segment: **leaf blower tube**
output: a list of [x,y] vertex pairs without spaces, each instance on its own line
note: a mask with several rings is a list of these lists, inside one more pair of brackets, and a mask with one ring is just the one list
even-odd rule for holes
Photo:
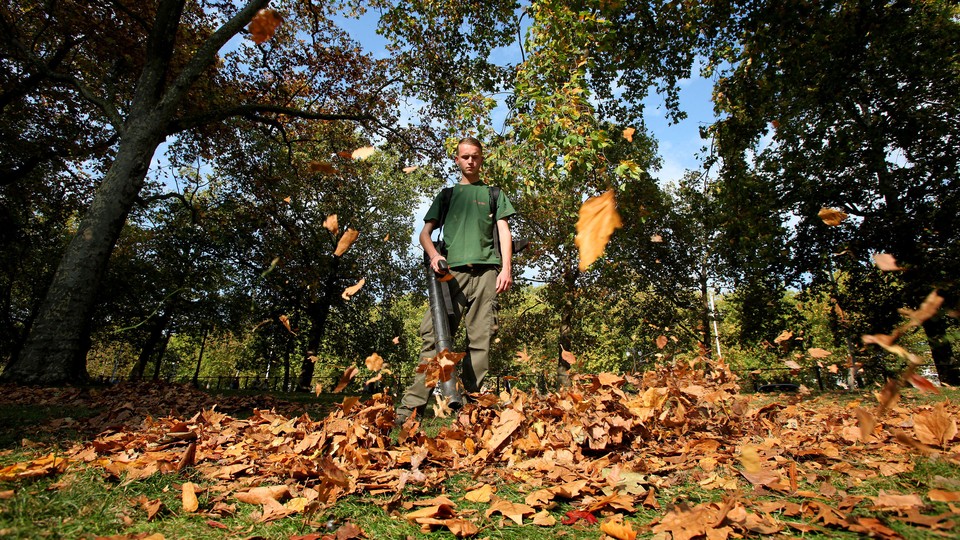
[[[438,275],[432,270],[428,258],[426,262],[428,288],[431,314],[436,340],[436,351],[438,355],[443,351],[452,351],[453,345],[449,321],[442,290],[443,284],[437,279]],[[449,399],[448,406],[452,409],[462,408],[463,400],[458,387],[458,378],[456,374],[456,367],[447,381],[440,381],[441,394]],[[450,271],[446,260],[440,260],[438,265],[444,274]]]

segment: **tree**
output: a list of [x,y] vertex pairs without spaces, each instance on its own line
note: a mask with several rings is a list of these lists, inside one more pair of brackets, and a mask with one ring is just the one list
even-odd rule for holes
[[[96,126],[116,136],[100,185],[62,258],[22,351],[5,369],[3,379],[29,383],[77,382],[86,378],[85,361],[97,289],[125,220],[144,184],[150,162],[160,144],[175,134],[186,140],[204,130],[227,127],[226,120],[237,118],[279,126],[289,117],[329,120],[373,121],[372,111],[389,98],[380,64],[358,54],[345,35],[329,22],[330,12],[310,3],[289,5],[292,16],[274,40],[259,46],[243,45],[221,57],[219,53],[267,4],[268,0],[251,0],[238,9],[229,3],[160,0],[156,3],[118,2],[88,10],[86,3],[62,2],[43,7],[36,2],[19,2],[4,10],[4,25],[17,30],[4,35],[6,49],[14,52],[7,61],[27,81],[43,81],[43,85],[24,85],[15,97],[33,104],[47,99],[69,106],[82,103],[92,118],[79,114],[73,117],[79,125]],[[118,41],[91,39],[100,27],[117,28]],[[297,40],[299,30],[308,30],[311,40]],[[276,14],[264,12],[268,20]]]

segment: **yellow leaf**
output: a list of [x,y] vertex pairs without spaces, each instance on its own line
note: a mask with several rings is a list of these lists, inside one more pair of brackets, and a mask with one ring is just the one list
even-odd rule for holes
[[182,502],[183,510],[188,513],[192,513],[197,511],[199,507],[199,503],[196,494],[196,486],[191,482],[187,482],[182,485]]
[[336,235],[339,233],[338,218],[337,214],[331,214],[324,219],[323,226],[325,228],[333,234]]
[[485,484],[479,488],[468,492],[464,495],[464,499],[472,502],[485,503],[490,502],[494,491],[492,486],[488,484]]
[[623,136],[628,142],[632,142],[633,136],[635,132],[635,128],[629,127],[630,128],[625,128],[623,131]]
[[618,514],[608,519],[604,520],[601,524],[601,531],[606,534],[618,540],[635,540],[637,536],[637,532],[633,530],[630,523],[624,521],[622,515]]
[[849,215],[839,209],[826,208],[822,208],[818,213],[818,215],[825,224],[829,226],[836,226],[843,222]]
[[368,369],[375,372],[383,368],[384,360],[378,353],[374,352],[365,359],[365,364]]
[[885,271],[899,271],[904,269],[899,267],[894,256],[884,253],[876,253],[873,257],[875,263],[880,270]]
[[334,255],[338,257],[343,255],[355,241],[360,233],[354,229],[348,228],[341,237],[335,250]]
[[614,230],[623,226],[622,221],[616,207],[614,192],[610,190],[598,196],[591,198],[584,202],[579,211],[579,217],[576,227],[577,234],[575,240],[580,255],[579,269],[584,272],[603,252]]
[[289,204],[292,202],[292,198],[288,196],[283,199],[283,201]]
[[257,44],[261,44],[272,38],[283,19],[278,12],[272,9],[261,9],[252,19],[247,28],[251,35],[251,39]]
[[365,160],[376,152],[376,149],[373,147],[367,146],[356,149],[352,152],[351,157],[356,160]]
[[343,300],[349,301],[351,297],[355,294],[364,286],[365,282],[365,278],[361,278],[359,282],[352,286],[346,288],[341,295]]
[[745,472],[753,474],[759,473],[761,470],[760,458],[757,447],[752,445],[746,445],[741,450],[739,458]]

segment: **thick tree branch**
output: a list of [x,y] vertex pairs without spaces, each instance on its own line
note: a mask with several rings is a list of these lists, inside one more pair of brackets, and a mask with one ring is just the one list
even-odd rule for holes
[[374,120],[373,115],[363,114],[337,114],[312,112],[292,107],[264,104],[244,104],[198,115],[172,120],[165,132],[169,136],[185,130],[221,121],[228,118],[241,116],[252,117],[257,121],[266,122],[265,118],[256,116],[263,113],[281,114],[293,117],[316,120],[335,120],[358,121]]

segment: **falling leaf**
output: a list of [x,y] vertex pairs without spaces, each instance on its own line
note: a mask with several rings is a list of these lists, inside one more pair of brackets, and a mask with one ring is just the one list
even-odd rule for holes
[[822,208],[818,213],[818,217],[828,226],[836,226],[843,222],[849,215],[839,209],[826,208]]
[[357,367],[353,366],[349,366],[342,375],[336,387],[334,388],[333,393],[338,393],[343,391],[356,375],[359,371]]
[[795,361],[793,360],[788,360],[784,362],[784,365],[792,370],[801,370],[802,366]]
[[292,202],[292,198],[288,196],[283,199],[283,201],[289,204]]
[[334,166],[329,163],[322,161],[312,161],[309,165],[309,171],[323,174],[332,175],[336,174],[339,172]]
[[357,149],[352,152],[351,157],[356,160],[364,160],[368,158],[376,152],[375,148],[370,146],[366,146]]
[[322,386],[320,383],[316,383],[315,388],[315,396],[319,396],[322,392]]
[[793,333],[789,330],[785,330],[774,339],[774,343],[779,344],[793,337]]
[[199,507],[199,503],[196,494],[196,486],[191,482],[185,482],[182,486],[182,502],[183,510],[188,513],[192,513],[197,511]]
[[478,488],[468,492],[464,495],[464,499],[471,502],[482,503],[490,502],[494,491],[493,487],[487,483]]
[[531,364],[531,359],[528,354],[525,346],[523,350],[516,353],[517,358],[520,363],[524,364]]
[[395,345],[399,345],[400,343],[400,338],[399,336],[395,336],[392,341],[393,344]]
[[855,409],[855,413],[858,419],[858,423],[860,432],[860,441],[864,443],[869,442],[877,423],[875,417],[868,411],[859,407]]
[[924,377],[915,373],[909,373],[906,378],[910,384],[921,391],[930,392],[938,394],[940,393],[940,389],[933,383]]
[[760,458],[757,447],[753,445],[746,445],[742,447],[739,458],[741,464],[745,472],[753,474],[759,473],[761,470],[761,465]]
[[383,367],[384,363],[384,359],[378,354],[374,352],[365,359],[365,364],[368,369],[375,372],[380,371]]
[[359,282],[352,286],[346,288],[343,292],[341,296],[343,300],[348,301],[364,286],[365,282],[365,278],[361,278]]
[[819,359],[827,357],[832,355],[832,352],[821,348],[811,348],[806,352],[813,358]]
[[403,172],[408,174],[413,172],[417,170],[420,166],[410,166],[402,168]]
[[360,233],[352,228],[348,228],[343,234],[338,242],[334,255],[338,257],[343,255],[355,241]]
[[576,359],[575,355],[571,352],[566,350],[561,347],[561,358],[567,365],[572,366],[576,364]]
[[637,536],[637,532],[633,530],[630,523],[624,521],[622,515],[618,514],[604,520],[601,524],[601,531],[617,540],[635,540]]
[[603,252],[614,230],[622,227],[623,223],[617,210],[613,191],[609,190],[601,195],[590,198],[582,204],[576,226],[576,232],[575,243],[579,250],[579,269],[584,272]]
[[277,11],[270,9],[260,9],[250,22],[247,28],[251,35],[252,40],[258,45],[263,43],[272,38],[276,30],[282,22],[282,18]]
[[284,327],[293,335],[298,335],[292,328],[288,316],[284,314],[280,314],[278,318]]
[[655,343],[658,348],[659,349],[663,349],[668,343],[668,339],[665,335],[661,335],[657,338]]
[[338,218],[337,214],[331,214],[326,217],[322,225],[325,228],[336,236],[339,232]]
[[659,234],[655,234],[651,235],[650,240],[653,243],[662,243],[663,241],[663,237]]
[[952,417],[945,409],[945,405],[942,401],[936,405],[933,410],[913,415],[914,423],[914,429],[918,439],[925,444],[947,448],[948,443],[957,436],[958,430],[956,418]]
[[880,270],[885,271],[900,271],[904,269],[899,267],[894,256],[883,253],[876,253],[873,257],[875,263]]
[[635,128],[630,127],[623,129],[623,136],[628,142],[632,142],[634,133],[636,132]]

